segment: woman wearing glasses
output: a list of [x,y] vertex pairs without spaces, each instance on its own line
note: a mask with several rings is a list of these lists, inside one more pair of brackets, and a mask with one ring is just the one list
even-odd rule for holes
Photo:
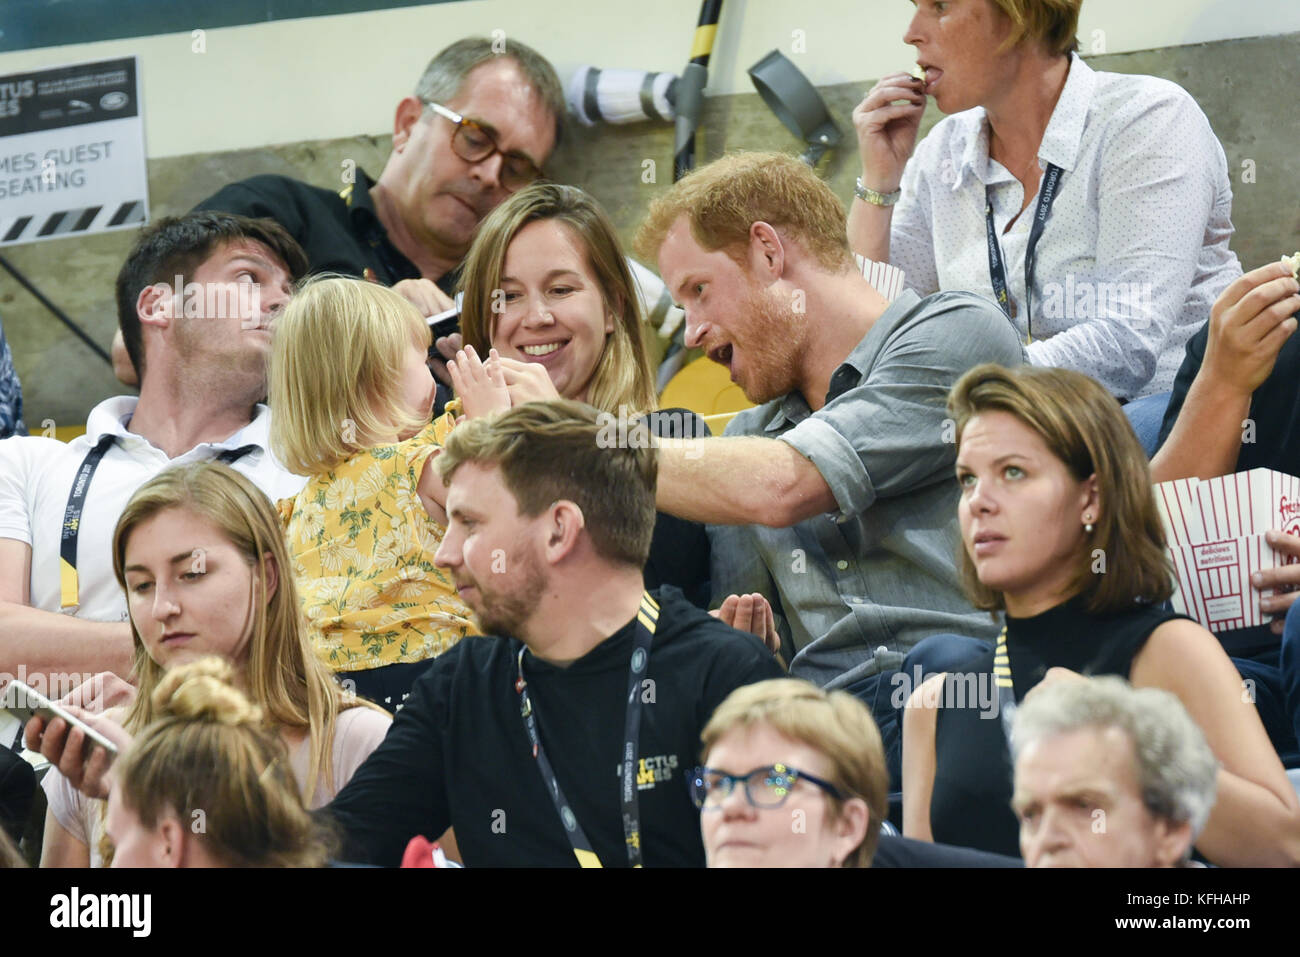
[[702,733],[704,767],[696,769],[691,781],[692,794],[701,811],[701,827],[708,867],[870,867],[887,811],[888,778],[880,735],[865,705],[841,690],[828,692],[812,684],[794,679],[774,679],[738,688],[722,702]]

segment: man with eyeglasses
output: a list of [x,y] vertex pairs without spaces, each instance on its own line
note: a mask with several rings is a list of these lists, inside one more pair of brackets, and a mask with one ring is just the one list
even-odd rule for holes
[[[563,90],[552,65],[522,42],[473,37],[452,44],[432,58],[414,91],[396,105],[391,156],[376,181],[357,167],[354,181],[340,190],[321,188],[284,176],[262,175],[227,185],[195,207],[275,219],[305,248],[311,273],[328,271],[367,278],[393,287],[430,317],[453,307],[451,296],[462,260],[482,219],[511,193],[537,179],[560,138],[564,114]],[[134,385],[129,361],[118,339],[114,344],[115,371],[123,381]]]

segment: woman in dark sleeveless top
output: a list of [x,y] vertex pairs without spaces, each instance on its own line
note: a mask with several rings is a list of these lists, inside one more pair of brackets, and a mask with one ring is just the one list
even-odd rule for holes
[[1092,674],[1114,674],[1175,693],[1201,728],[1220,763],[1218,801],[1196,846],[1209,860],[1228,867],[1296,863],[1300,858],[1300,805],[1234,667],[1214,637],[1194,622],[1158,607],[1170,596],[1172,579],[1145,458],[1119,405],[1098,383],[1074,371],[1026,366],[1013,371],[986,364],[968,372],[955,386],[948,405],[957,424],[963,580],[977,608],[1006,612],[1006,628],[998,647],[954,674],[934,676],[913,693],[904,716],[904,834],[1008,854],[1019,854],[1019,826],[1011,809],[1012,775],[1003,717],[1055,668],[1051,681]]

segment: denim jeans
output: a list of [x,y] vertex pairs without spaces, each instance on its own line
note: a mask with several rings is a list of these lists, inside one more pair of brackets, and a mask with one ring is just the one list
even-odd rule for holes
[[1124,405],[1123,409],[1128,418],[1133,429],[1148,458],[1152,457],[1155,453],[1162,424],[1172,393],[1166,392],[1134,400]]
[[890,791],[901,790],[902,710],[908,696],[918,684],[916,678],[919,673],[921,681],[934,674],[959,670],[974,659],[992,650],[991,643],[962,635],[936,633],[917,643],[905,658],[901,669],[886,671],[860,680],[844,688],[868,706],[880,731],[890,778]]
[[1284,630],[1279,646],[1251,657],[1232,659],[1243,679],[1250,682],[1259,715],[1284,766],[1290,769],[1300,767],[1300,601],[1296,601],[1287,613]]

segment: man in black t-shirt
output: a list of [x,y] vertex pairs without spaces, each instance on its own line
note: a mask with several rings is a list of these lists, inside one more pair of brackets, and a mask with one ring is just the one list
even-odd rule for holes
[[672,587],[645,594],[642,577],[655,519],[656,454],[643,434],[612,448],[594,409],[559,399],[519,406],[495,417],[458,424],[436,464],[447,487],[449,525],[434,559],[478,618],[486,637],[468,637],[437,659],[415,686],[388,734],[329,807],[344,834],[345,859],[396,866],[412,837],[436,838],[452,826],[463,861],[470,866],[625,866],[640,859],[647,866],[704,866],[699,817],[689,797],[685,773],[698,759],[701,730],[717,704],[736,687],[782,674],[763,642],[697,610]]
[[[1246,273],[1228,286],[1216,301],[1209,322],[1189,340],[1161,432],[1159,448],[1150,465],[1154,482],[1190,477],[1205,479],[1260,467],[1300,476],[1300,337],[1295,336],[1300,287],[1289,263],[1275,262]],[[1283,626],[1300,590],[1300,536],[1270,530],[1267,543],[1293,563],[1258,572],[1251,584],[1255,591],[1275,590],[1275,594],[1257,599],[1272,623],[1218,634],[1250,690],[1274,747],[1287,768],[1300,767],[1300,654],[1295,635],[1284,635]]]

